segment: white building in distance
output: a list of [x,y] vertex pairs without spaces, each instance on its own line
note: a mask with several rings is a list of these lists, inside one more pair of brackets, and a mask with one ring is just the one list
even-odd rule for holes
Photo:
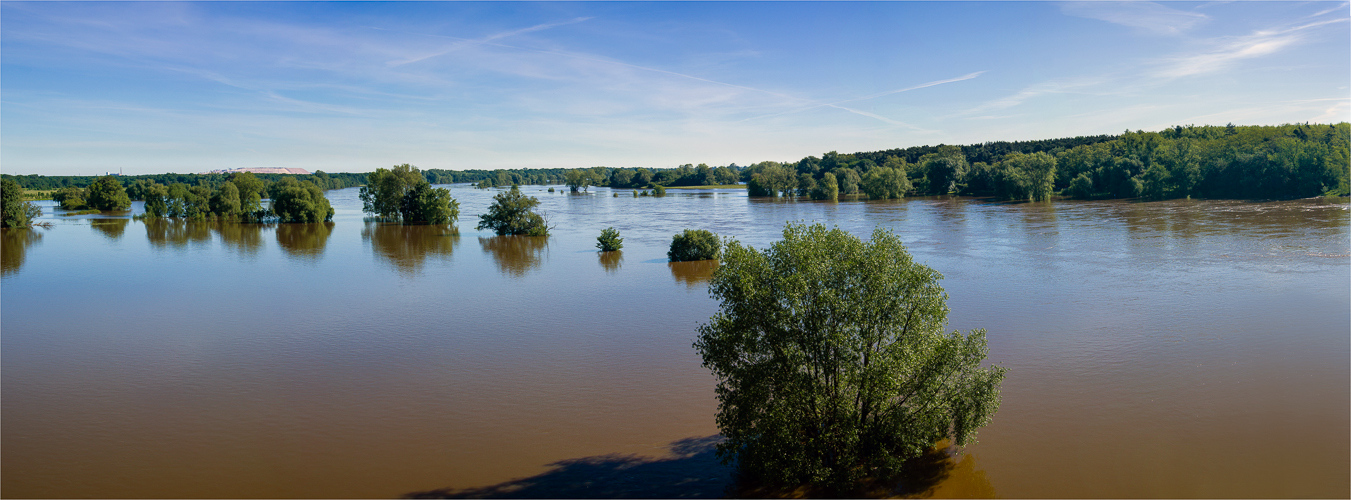
[[299,168],[269,167],[252,167],[248,168],[243,168],[214,170],[204,173],[215,174],[227,174],[241,172],[246,172],[258,174],[286,174],[307,175],[311,173],[305,169]]

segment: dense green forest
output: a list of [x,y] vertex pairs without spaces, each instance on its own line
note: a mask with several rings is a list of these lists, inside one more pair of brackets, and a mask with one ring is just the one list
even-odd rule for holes
[[1348,158],[1351,154],[1351,126],[1344,122],[1336,125],[1291,124],[1278,126],[1178,126],[1157,132],[1128,131],[1120,135],[959,146],[927,146],[868,153],[840,154],[833,152],[792,162],[760,162],[741,171],[752,196],[792,195],[831,199],[838,195],[864,194],[872,198],[894,198],[909,195],[957,194],[1015,200],[1045,200],[1057,195],[1082,199],[1123,198],[1165,199],[1190,197],[1207,198],[1282,199],[1348,194]]
[[[826,199],[848,196],[895,198],[910,195],[959,194],[1013,200],[1042,200],[1057,196],[1084,199],[1125,198],[1162,199],[1192,197],[1205,198],[1284,199],[1326,195],[1348,196],[1348,159],[1351,155],[1351,126],[1346,122],[1334,125],[1289,124],[1276,126],[1178,126],[1157,132],[1127,131],[1121,134],[955,146],[939,145],[846,154],[831,152],[794,161],[763,161],[750,166],[691,164],[670,168],[616,168],[456,170],[427,169],[419,172],[431,184],[472,183],[481,188],[516,185],[566,184],[575,192],[594,185],[628,189],[746,183],[751,196],[797,196]],[[120,177],[132,199],[144,199],[139,184],[178,184],[215,189],[230,179],[229,174],[157,174]],[[365,185],[368,173],[316,173],[308,175],[257,174],[267,186],[287,178],[310,183],[324,190]],[[30,191],[90,186],[98,176],[3,175]]]

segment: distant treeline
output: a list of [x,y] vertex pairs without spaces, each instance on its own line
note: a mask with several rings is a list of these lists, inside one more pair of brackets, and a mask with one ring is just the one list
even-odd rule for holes
[[1173,198],[1287,199],[1327,195],[1348,196],[1348,158],[1351,154],[1351,125],[1345,122],[1334,125],[1291,124],[1274,126],[1178,126],[1157,132],[1128,131],[1120,135],[977,145],[922,147],[846,155],[830,152],[820,158],[808,157],[794,163],[762,162],[743,170],[751,196],[793,195],[832,199],[838,194],[864,194],[872,198],[893,198],[909,195],[960,194],[1014,200],[1044,200],[1056,195],[1081,199],[1126,198],[1164,199]]
[[[833,199],[841,195],[864,195],[875,198],[946,194],[995,197],[1010,200],[1044,200],[1056,195],[1084,199],[1121,198],[1185,198],[1287,199],[1325,195],[1348,196],[1348,158],[1351,154],[1351,125],[1345,122],[1334,125],[1290,124],[1275,126],[1178,126],[1157,132],[1127,131],[1122,134],[956,146],[939,145],[846,154],[832,152],[795,161],[764,161],[750,166],[689,164],[673,168],[621,168],[599,167],[571,169],[420,170],[430,184],[473,183],[480,187],[534,184],[567,184],[575,190],[593,186],[632,189],[672,186],[722,185],[745,182],[752,196],[804,196]],[[259,178],[270,184],[288,178],[311,182],[325,190],[365,185],[368,173],[317,173],[308,175],[259,174]],[[213,187],[227,180],[226,174],[164,174],[121,177],[133,198],[139,191],[131,187],[139,180]],[[3,176],[30,190],[50,190],[69,186],[86,187],[96,176]]]
[[[121,183],[130,189],[137,184],[155,183],[165,185],[181,184],[214,188],[231,179],[232,174],[219,173],[209,174],[187,174],[167,173],[165,174],[131,175],[117,176]],[[359,186],[365,184],[367,173],[328,173],[320,171],[307,175],[279,174],[252,174],[265,183],[270,184],[289,178],[302,182],[308,181],[325,190]],[[55,190],[68,187],[87,188],[95,181],[103,176],[46,176],[37,174],[21,175],[0,174],[3,179],[11,179],[27,190]],[[144,199],[133,196],[134,201]]]

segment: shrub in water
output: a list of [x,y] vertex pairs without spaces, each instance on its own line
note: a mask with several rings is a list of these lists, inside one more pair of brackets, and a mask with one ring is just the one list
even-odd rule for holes
[[721,242],[715,234],[706,230],[694,230],[686,229],[683,233],[674,235],[668,254],[669,260],[673,262],[686,261],[717,259],[721,249]]
[[602,251],[612,251],[622,249],[622,238],[619,237],[619,231],[612,227],[606,229],[602,230],[601,234],[598,238],[597,247]]

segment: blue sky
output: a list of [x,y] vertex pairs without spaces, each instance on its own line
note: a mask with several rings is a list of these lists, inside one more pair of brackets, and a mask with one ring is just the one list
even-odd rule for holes
[[808,2],[534,3],[410,2],[28,3],[0,2],[0,169],[10,174],[87,175],[121,170],[128,174],[201,171],[241,167],[283,167],[359,172],[406,162],[424,168],[670,167],[685,163],[737,164],[940,143],[960,144],[1153,130],[1177,124],[1266,124],[1351,121],[1351,9],[1346,2],[1080,3],[1028,2]]

